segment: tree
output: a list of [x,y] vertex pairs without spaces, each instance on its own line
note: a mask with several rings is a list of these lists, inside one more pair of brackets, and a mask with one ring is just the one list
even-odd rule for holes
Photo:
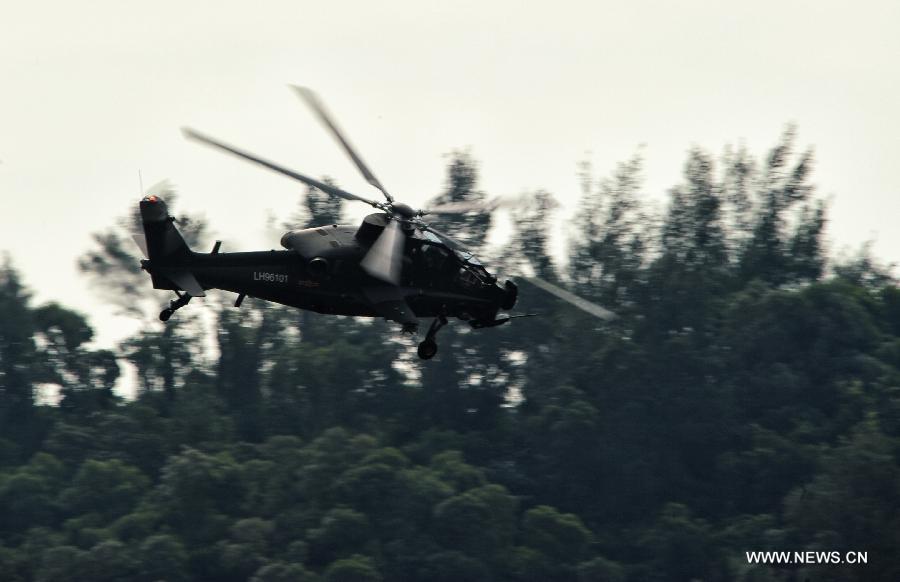
[[330,510],[323,516],[318,527],[309,531],[308,538],[313,562],[326,564],[338,558],[348,557],[361,551],[372,535],[371,525],[366,515],[352,509],[342,507],[338,507]]
[[891,273],[897,265],[891,264],[882,264],[872,255],[872,242],[867,242],[858,249],[854,255],[838,261],[833,265],[834,275],[846,280],[854,285],[875,290],[890,289],[892,285],[896,286],[897,280]]
[[[737,258],[740,274],[746,282],[755,278],[774,285],[817,280],[824,270],[824,260],[821,241],[825,220],[824,208],[821,203],[808,204],[814,190],[807,182],[814,161],[812,151],[808,150],[801,154],[792,168],[787,168],[793,153],[796,130],[789,125],[777,146],[771,150],[759,180],[755,203],[755,212],[745,246],[739,248]],[[794,218],[793,234],[790,229],[790,211],[799,207],[799,212]]]
[[141,543],[137,550],[139,565],[140,579],[148,582],[158,580],[165,580],[175,582],[181,582],[189,579],[187,567],[188,563],[187,555],[181,542],[173,536],[164,534],[149,537]]
[[40,565],[36,569],[36,580],[43,582],[64,582],[83,575],[83,565],[85,558],[85,552],[75,547],[67,545],[63,545],[50,548],[43,552]]
[[493,579],[490,570],[483,562],[458,551],[442,551],[428,556],[415,574],[417,579],[435,582],[452,582],[460,580],[475,582],[486,582]]
[[221,538],[227,529],[227,516],[235,513],[241,505],[241,484],[236,463],[227,454],[209,455],[186,447],[180,454],[169,458],[164,468],[155,496],[165,520],[178,535],[189,544],[205,544]]
[[598,557],[580,564],[577,569],[578,582],[626,582],[627,576],[623,567],[619,564],[601,557]]
[[82,464],[69,487],[60,494],[60,504],[73,515],[88,513],[95,513],[104,517],[106,522],[129,513],[138,500],[149,488],[149,480],[136,469],[118,460],[103,461],[90,458]]
[[559,205],[550,193],[543,190],[539,190],[529,195],[523,196],[520,202],[511,209],[513,224],[513,233],[510,241],[501,254],[497,262],[504,265],[513,273],[520,273],[523,267],[527,266],[539,277],[552,280],[556,279],[557,275],[550,254],[550,244],[552,213]]
[[155,325],[146,327],[130,338],[126,339],[120,347],[121,354],[136,367],[139,381],[138,390],[139,395],[161,392],[170,403],[175,399],[177,390],[184,386],[188,376],[200,368],[200,355],[202,351],[204,338],[196,327],[198,320],[187,315],[187,323],[173,323],[160,327]]
[[685,184],[671,190],[672,198],[662,232],[662,254],[689,271],[707,270],[713,278],[727,266],[728,257],[722,214],[722,194],[713,177],[713,163],[708,155],[697,149],[692,149],[685,167]]
[[357,554],[347,558],[337,560],[327,567],[324,573],[324,580],[327,582],[381,582],[382,577],[371,558],[366,556]]
[[[311,228],[325,225],[340,224],[344,213],[344,201],[311,186],[307,186],[304,197],[300,204],[300,209],[292,215],[288,221],[283,223],[283,227],[289,230],[300,228]],[[338,186],[330,177],[323,177],[320,181],[331,186]]]
[[108,350],[89,350],[85,346],[92,338],[94,333],[84,316],[64,308],[56,303],[50,303],[34,310],[35,333],[40,345],[40,355],[49,375],[47,381],[60,385],[61,409],[86,413],[101,409],[108,409],[116,399],[113,389],[120,372],[114,353]]
[[94,545],[82,558],[85,579],[100,582],[120,582],[126,580],[134,580],[139,566],[132,549],[121,542],[116,540],[107,540]]
[[272,562],[260,568],[249,581],[252,582],[318,582],[320,578],[306,569],[303,565],[294,563]]
[[713,541],[710,525],[704,520],[693,517],[690,509],[682,504],[670,503],[664,507],[657,523],[646,531],[641,543],[650,558],[647,570],[642,574],[642,579],[651,580],[683,580],[698,579],[723,580],[728,578],[724,557],[720,555]]
[[538,506],[527,511],[523,517],[522,530],[524,544],[539,551],[550,559],[556,564],[573,564],[579,562],[587,557],[591,541],[591,533],[575,514],[562,514],[553,507],[545,506]]
[[728,247],[723,222],[723,194],[713,177],[713,163],[710,156],[698,149],[690,151],[685,168],[684,183],[671,190],[671,200],[661,230],[659,254],[649,268],[648,279],[642,298],[648,329],[660,341],[665,341],[669,334],[692,330],[705,330],[714,300],[727,286],[729,271]]
[[35,447],[39,429],[36,422],[36,411],[33,405],[35,385],[40,378],[36,347],[33,339],[34,327],[33,315],[28,305],[29,296],[7,256],[0,268],[0,364],[0,436],[30,452]]
[[570,235],[569,273],[581,295],[614,309],[634,301],[650,243],[652,222],[640,205],[639,191],[642,181],[643,159],[638,154],[628,161],[618,164],[612,176],[602,179],[595,188],[590,165],[586,163],[581,167],[582,198],[573,224],[575,228]]
[[[454,151],[450,155],[444,192],[428,203],[425,207],[454,203],[481,203],[486,201],[487,195],[478,189],[478,164],[468,151]],[[441,217],[441,229],[473,251],[477,251],[483,247],[492,222],[491,213],[480,210],[474,210],[461,215]]]
[[820,470],[810,482],[792,491],[785,500],[787,522],[790,526],[789,539],[798,548],[823,551],[867,551],[870,562],[864,566],[842,567],[810,567],[808,573],[824,579],[862,580],[879,579],[896,579],[900,574],[900,564],[893,549],[900,543],[900,511],[896,502],[900,493],[900,470],[896,461],[897,439],[890,439],[882,432],[876,413],[871,414],[836,445],[822,456]]
[[52,455],[39,451],[29,460],[28,464],[19,467],[11,473],[0,475],[0,510],[4,516],[0,529],[5,535],[20,534],[29,528],[55,524],[59,508],[56,499],[63,482],[64,470],[62,463]]
[[467,555],[490,562],[496,562],[504,552],[511,546],[515,529],[515,516],[516,502],[506,489],[498,485],[491,484],[472,489],[445,500],[436,506],[433,512],[436,537],[444,547],[462,552]]
[[266,563],[266,557],[271,553],[270,543],[274,530],[274,524],[270,521],[254,517],[237,520],[229,529],[229,539],[218,542],[216,547],[222,572],[216,577],[220,580],[247,580]]
[[[224,311],[220,313],[218,335],[219,358],[216,373],[217,390],[229,411],[236,420],[236,427],[243,440],[258,441],[263,437],[261,369],[265,360],[263,354],[274,336],[273,329],[276,324],[274,310],[263,308],[252,314]],[[247,315],[258,315],[257,321]]]

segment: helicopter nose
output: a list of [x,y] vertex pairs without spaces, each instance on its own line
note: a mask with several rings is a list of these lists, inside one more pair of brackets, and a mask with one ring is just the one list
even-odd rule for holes
[[505,283],[504,288],[505,293],[500,307],[505,310],[510,310],[515,306],[518,293],[518,287],[511,281],[507,280]]

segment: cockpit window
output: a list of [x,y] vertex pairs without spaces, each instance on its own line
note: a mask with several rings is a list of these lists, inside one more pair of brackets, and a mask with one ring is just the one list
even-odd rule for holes
[[[484,266],[481,262],[474,254],[467,250],[461,249],[450,249],[456,257],[464,263],[476,266]],[[438,248],[449,248],[446,242],[431,232],[426,230],[420,230],[421,234],[427,242],[434,243],[440,247]]]
[[431,242],[439,244],[443,244],[443,241],[438,237],[432,233],[426,230],[420,230],[421,234],[423,235],[425,239]]
[[473,253],[463,250],[458,250],[454,252],[461,260],[467,263],[478,266],[482,266],[482,263],[475,257]]
[[475,272],[467,268],[463,267],[459,269],[458,275],[458,279],[460,283],[467,287],[475,287],[481,283],[480,279]]
[[422,253],[433,261],[438,260],[442,261],[448,258],[451,254],[442,246],[428,244],[424,244],[421,248]]

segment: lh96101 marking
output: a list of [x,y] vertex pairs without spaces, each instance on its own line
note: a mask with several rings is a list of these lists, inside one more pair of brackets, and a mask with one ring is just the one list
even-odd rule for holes
[[260,281],[282,283],[286,283],[288,280],[288,276],[285,274],[267,272],[263,272],[253,271],[253,281]]

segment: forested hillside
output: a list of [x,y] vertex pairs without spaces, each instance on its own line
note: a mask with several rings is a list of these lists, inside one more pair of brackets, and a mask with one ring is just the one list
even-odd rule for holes
[[[523,283],[516,312],[541,314],[475,333],[458,321],[441,332],[442,351],[429,363],[415,360],[414,343],[385,322],[317,315],[247,300],[238,310],[226,298],[194,302],[164,326],[154,320],[149,298],[160,300],[127,244],[133,215],[97,237],[80,262],[86,277],[102,279],[110,301],[147,324],[114,351],[90,349],[92,330],[85,317],[59,304],[34,305],[17,274],[13,256],[0,269],[0,580],[7,581],[488,581],[690,581],[898,580],[900,570],[900,292],[887,270],[865,253],[838,262],[829,258],[824,239],[827,213],[811,187],[812,154],[795,150],[791,130],[762,158],[738,148],[719,157],[693,149],[663,211],[656,215],[641,197],[641,160],[635,157],[601,180],[584,167],[581,209],[568,229],[569,258],[561,262],[548,254],[552,193],[534,192],[512,210],[515,232],[501,250],[483,247],[492,217],[472,215],[442,222],[442,228],[483,252],[492,271],[533,271],[619,313],[617,321],[605,325]],[[750,565],[745,552],[766,550],[867,551],[866,565]],[[465,153],[451,157],[443,201],[482,199],[475,160]],[[335,221],[341,209],[312,190],[292,226]],[[137,369],[137,397],[125,400],[112,392],[120,373],[117,358]],[[200,220],[184,220],[180,227],[205,248],[208,228]],[[58,390],[57,404],[38,397]],[[215,321],[212,335],[201,324]]]

